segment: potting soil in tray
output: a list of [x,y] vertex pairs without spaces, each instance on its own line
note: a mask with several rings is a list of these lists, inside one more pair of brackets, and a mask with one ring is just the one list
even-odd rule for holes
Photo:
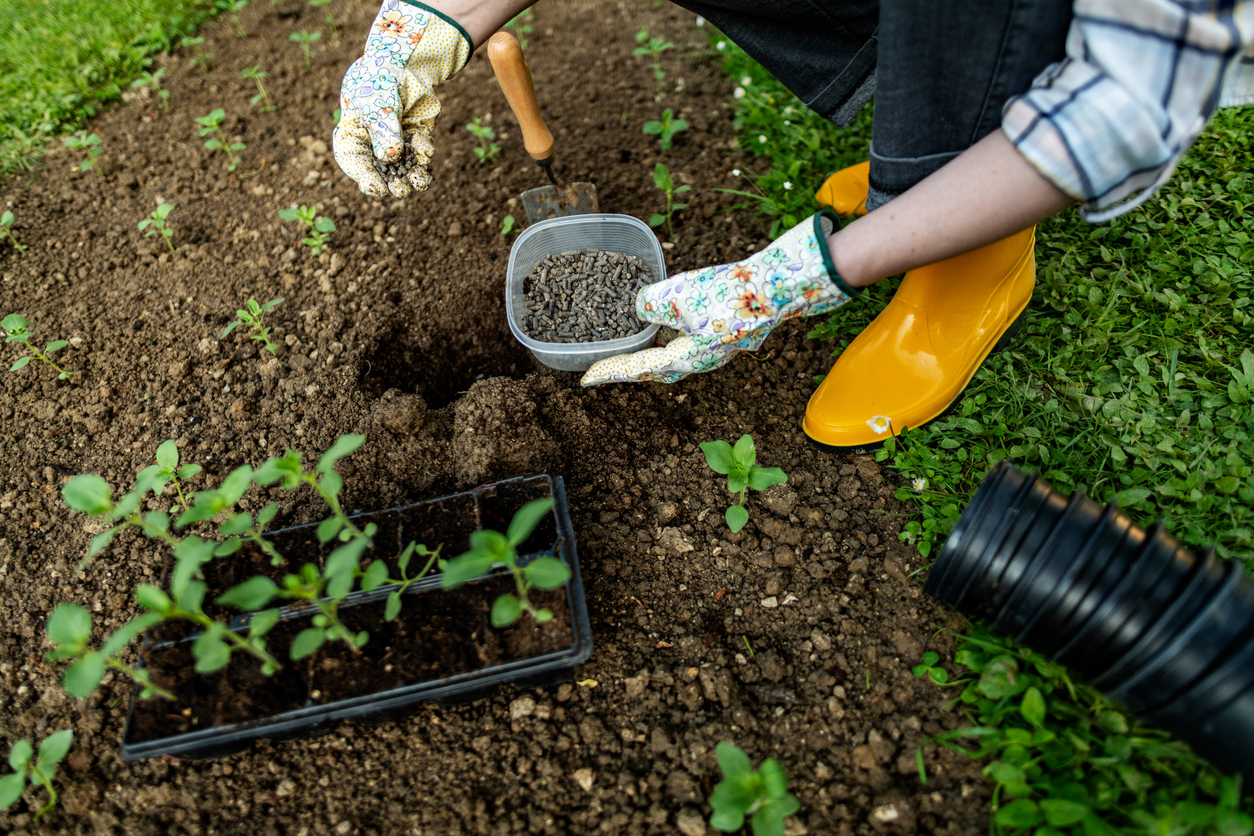
[[641,259],[620,253],[589,249],[550,254],[536,264],[524,283],[525,313],[522,328],[528,336],[544,342],[585,343],[616,339],[636,334],[646,326],[636,315],[636,297],[639,290],[654,280],[651,272]]

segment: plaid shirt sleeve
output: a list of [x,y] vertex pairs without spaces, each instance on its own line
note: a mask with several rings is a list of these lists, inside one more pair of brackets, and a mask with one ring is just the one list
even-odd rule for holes
[[1039,172],[1063,191],[1082,202],[1081,214],[1093,223],[1110,219],[1139,205],[1165,182],[1218,105],[1254,103],[1254,0],[1074,0],[1074,15],[1066,43],[1067,58],[1042,71],[1029,91],[1007,102],[1001,128]]

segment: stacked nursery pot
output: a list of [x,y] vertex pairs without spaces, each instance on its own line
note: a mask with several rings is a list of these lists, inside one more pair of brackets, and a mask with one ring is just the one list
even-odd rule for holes
[[973,618],[984,620],[1071,671],[1140,715],[1180,737],[1222,769],[1254,777],[1254,583],[1245,577],[1240,562],[1219,563],[1211,550],[1201,559],[1182,547],[1159,523],[1146,531],[1134,526],[1113,502],[1104,508],[1085,497],[1082,488],[1069,498],[1055,491],[1036,474],[1028,475],[1003,461],[986,477],[953,530],[930,573],[925,591]]

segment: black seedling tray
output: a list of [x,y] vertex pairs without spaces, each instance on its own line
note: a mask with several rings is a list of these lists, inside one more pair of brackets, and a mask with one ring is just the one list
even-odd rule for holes
[[[310,695],[301,708],[239,723],[208,728],[136,742],[129,742],[139,696],[137,687],[133,694],[120,753],[126,761],[162,756],[196,759],[222,757],[246,749],[256,737],[277,741],[310,737],[326,733],[344,719],[369,724],[400,719],[413,713],[423,701],[457,705],[491,695],[500,685],[511,682],[524,689],[542,687],[570,679],[575,667],[591,657],[592,639],[575,543],[561,477],[545,475],[504,480],[461,493],[401,507],[358,515],[353,520],[363,523],[415,512],[429,512],[450,506],[473,512],[470,519],[442,521],[464,532],[463,542],[475,529],[488,528],[504,531],[515,510],[529,500],[551,496],[555,501],[551,522],[542,522],[519,550],[521,563],[540,555],[555,555],[568,565],[572,574],[565,587],[565,603],[568,610],[572,643],[564,649],[428,681],[423,681],[334,702],[316,703]],[[421,596],[446,594],[439,587],[439,573],[434,573],[407,590],[405,607],[414,607]],[[383,600],[390,590],[382,588],[365,593],[355,593],[339,606],[342,616],[357,607]],[[309,616],[310,604],[283,608],[282,619],[288,621]],[[381,521],[375,540],[377,553],[389,535]],[[249,616],[244,614],[232,622],[232,629],[245,629]],[[362,564],[388,555],[367,552]],[[149,651],[171,646],[171,642],[151,646]],[[276,537],[296,530],[287,529],[269,534]],[[461,552],[445,549],[444,555],[451,558]],[[495,577],[508,570],[498,570],[488,577]]]

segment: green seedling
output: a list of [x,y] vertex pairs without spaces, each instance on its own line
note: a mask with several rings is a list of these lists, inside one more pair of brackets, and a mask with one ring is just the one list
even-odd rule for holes
[[133,89],[147,87],[153,90],[159,98],[159,107],[167,109],[170,91],[161,87],[161,79],[165,72],[164,66],[153,73],[146,71],[142,72],[139,77],[130,84]]
[[230,19],[236,30],[236,38],[248,38],[248,33],[244,28],[239,17],[239,12],[248,6],[248,0],[216,0],[215,7],[218,12],[224,12],[228,14]]
[[234,152],[244,150],[247,146],[241,142],[230,143],[221,129],[221,125],[225,115],[223,108],[216,108],[208,115],[196,118],[195,122],[200,126],[198,135],[202,138],[210,134],[218,134],[204,142],[204,148],[211,150],[223,149],[228,158],[228,171],[234,172],[238,165]]
[[271,328],[263,325],[264,314],[273,307],[285,301],[283,298],[274,299],[262,305],[258,304],[255,299],[251,298],[246,302],[246,309],[236,309],[237,320],[229,324],[220,336],[220,340],[225,338],[232,330],[241,325],[250,326],[255,332],[250,338],[264,343],[263,348],[275,354],[278,347],[269,340]]
[[685,119],[673,119],[672,109],[668,108],[663,112],[661,121],[647,121],[643,127],[643,133],[650,135],[660,135],[660,146],[662,150],[668,150],[672,147],[674,134],[686,130],[689,124]]
[[477,530],[470,537],[471,549],[467,553],[440,563],[442,588],[450,589],[486,575],[496,565],[504,565],[512,574],[516,583],[517,595],[503,594],[495,602],[491,611],[491,621],[494,627],[501,628],[514,623],[526,612],[538,623],[545,623],[554,617],[548,608],[536,609],[528,597],[532,589],[551,590],[563,585],[570,577],[570,570],[563,561],[551,556],[537,556],[524,566],[519,566],[517,549],[551,510],[554,503],[552,499],[541,499],[529,503],[516,513],[505,534],[490,530]]
[[167,224],[168,215],[175,208],[173,204],[167,203],[162,203],[154,210],[148,218],[138,223],[138,229],[145,232],[145,237],[161,236],[172,254],[176,249],[172,244],[172,237],[173,231]]
[[635,35],[635,40],[639,45],[632,52],[636,55],[647,55],[651,57],[653,74],[656,84],[655,101],[659,100],[663,89],[663,84],[666,74],[661,65],[660,57],[662,53],[675,47],[674,43],[651,36],[647,28],[643,28]]
[[262,83],[263,78],[268,77],[268,73],[261,70],[259,64],[241,71],[241,78],[254,80],[258,93],[250,99],[250,106],[256,106],[260,103],[262,112],[270,112],[276,109],[270,102],[267,92]]
[[42,785],[49,794],[49,802],[32,817],[37,821],[58,803],[58,795],[52,782],[57,766],[69,751],[73,740],[73,730],[67,729],[52,733],[40,743],[37,755],[31,744],[26,739],[18,739],[11,748],[8,761],[14,772],[0,779],[0,810],[9,808],[21,797],[28,783]]
[[648,222],[650,227],[657,227],[666,224],[669,237],[674,238],[673,225],[673,217],[674,213],[687,208],[688,204],[674,202],[674,196],[688,191],[692,188],[688,185],[675,186],[667,166],[659,162],[655,167],[653,178],[656,187],[665,194],[665,214],[656,213],[651,216]]
[[307,70],[312,68],[312,63],[313,51],[311,45],[319,40],[322,34],[320,30],[316,30],[311,33],[303,29],[302,31],[289,35],[289,40],[299,45],[305,60],[305,65]]
[[926,651],[922,657],[921,664],[915,666],[911,669],[914,676],[919,677],[926,676],[936,684],[941,685],[948,683],[949,673],[938,665],[940,658],[939,654],[933,651]]
[[499,146],[494,143],[495,133],[491,126],[483,125],[480,117],[476,116],[471,123],[465,124],[465,129],[477,138],[479,145],[472,150],[481,165],[494,158],[500,150]]
[[140,472],[137,478],[151,480],[154,492],[160,493],[166,484],[173,482],[179,503],[186,512],[190,507],[182,488],[182,482],[192,478],[202,472],[203,468],[198,464],[186,464],[180,467],[177,446],[173,440],[165,440],[156,450],[156,464],[149,466]]
[[788,790],[787,776],[781,765],[774,759],[765,759],[757,771],[753,770],[750,759],[741,749],[727,742],[719,742],[716,747],[716,757],[724,778],[715,788],[710,798],[712,813],[710,825],[721,832],[738,832],[743,828],[746,818],[751,816],[750,825],[755,836],[783,836],[785,829],[784,819],[800,810],[800,803]]
[[504,216],[500,233],[500,234],[507,237],[511,234],[518,232],[515,225],[516,223],[515,217],[511,214]]
[[0,327],[5,333],[5,343],[15,342],[23,344],[31,354],[18,359],[11,367],[9,371],[16,371],[25,367],[34,358],[40,359],[56,371],[60,380],[68,380],[72,375],[52,362],[47,355],[60,350],[68,345],[68,341],[58,340],[51,342],[41,351],[30,342],[29,321],[25,316],[16,313],[6,316],[0,323]]
[[[328,25],[331,39],[334,41],[339,41],[340,34],[335,16],[332,11],[328,9],[324,18],[324,22]],[[332,0],[309,0],[308,6],[315,8],[326,6],[332,2]]]
[[188,60],[188,64],[192,66],[200,65],[206,74],[209,72],[209,59],[214,58],[214,53],[205,53],[203,49],[204,37],[189,37],[185,36],[180,39],[179,48],[193,47],[196,55]]
[[86,154],[86,158],[78,163],[77,170],[86,171],[94,169],[101,175],[97,160],[102,151],[100,137],[95,133],[88,134],[81,130],[63,140],[63,145],[72,150],[81,151]]
[[0,241],[7,240],[13,247],[16,251],[23,251],[27,249],[27,245],[20,244],[16,239],[12,231],[12,227],[15,221],[14,213],[6,209],[0,217]]
[[[386,600],[385,609],[385,620],[392,621],[399,615],[403,595],[407,589],[427,575],[438,563],[442,545],[431,551],[424,545],[411,542],[397,559],[401,575],[401,579],[391,579],[386,576],[386,566],[380,561],[373,562],[363,575],[361,585],[363,589],[375,589],[384,582],[395,587]],[[411,576],[407,574],[409,562],[415,553],[428,559],[423,568],[415,575]]]
[[763,468],[756,465],[756,449],[751,435],[743,435],[733,446],[722,440],[702,442],[700,446],[711,469],[720,474],[727,476],[729,492],[740,494],[740,503],[728,508],[725,515],[729,529],[734,533],[740,531],[748,523],[749,515],[744,506],[748,489],[761,491],[773,485],[785,483],[788,477],[781,468]]
[[316,215],[316,208],[303,205],[278,211],[280,218],[285,221],[300,221],[310,230],[308,235],[301,242],[310,248],[311,255],[316,256],[322,253],[326,249],[330,233],[336,231],[336,224],[330,219]]
[[532,34],[533,28],[530,23],[533,17],[531,9],[526,9],[506,23],[504,27],[506,29],[511,30],[519,44],[520,50],[525,51],[527,47],[528,43],[527,35]]

